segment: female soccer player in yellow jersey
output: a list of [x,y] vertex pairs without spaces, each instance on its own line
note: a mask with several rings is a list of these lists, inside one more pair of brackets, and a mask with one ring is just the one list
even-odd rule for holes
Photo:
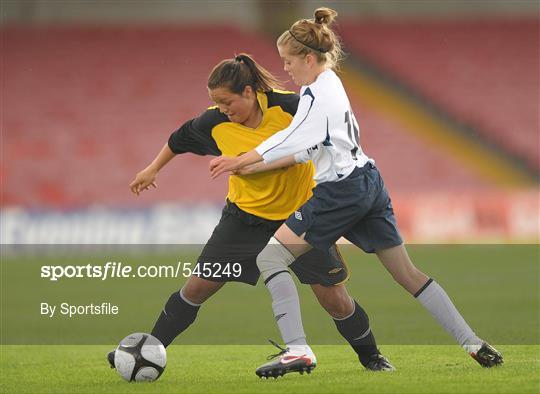
[[[211,272],[191,276],[182,288],[171,294],[151,333],[167,346],[195,320],[200,306],[230,280],[255,285],[260,275],[255,259],[285,219],[310,198],[313,181],[313,167],[311,163],[293,165],[286,168],[278,161],[252,170],[267,171],[249,175],[250,170],[230,176],[227,200],[220,220],[198,259],[199,266],[205,263],[215,269],[219,267],[221,278]],[[198,117],[188,121],[176,130],[151,164],[136,175],[130,186],[133,193],[137,194],[155,185],[156,175],[176,154],[220,155],[237,156],[254,148],[276,132],[288,126],[296,112],[299,98],[296,94],[277,90],[279,84],[276,78],[247,55],[241,54],[232,59],[224,60],[213,69],[208,80],[209,95],[217,105],[206,110]],[[350,297],[343,283],[348,279],[348,270],[336,248],[333,244],[329,249],[322,251],[314,249],[304,255],[290,266],[302,283],[309,284],[321,305],[332,317],[340,334],[347,340],[358,355],[361,363],[366,369],[378,371],[393,370],[392,366],[378,351],[366,312]],[[226,265],[239,263],[242,268],[240,277],[225,277]],[[108,359],[113,362],[114,353]]]

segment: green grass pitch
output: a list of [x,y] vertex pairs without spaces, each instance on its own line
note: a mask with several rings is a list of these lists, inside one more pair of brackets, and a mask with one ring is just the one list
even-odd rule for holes
[[397,367],[397,371],[392,373],[376,373],[364,371],[355,359],[353,352],[346,346],[319,345],[313,347],[318,356],[318,366],[311,375],[290,374],[278,379],[260,380],[254,373],[254,369],[272,349],[268,346],[196,345],[172,346],[168,351],[169,360],[165,372],[156,383],[128,383],[107,366],[104,356],[111,347],[82,345],[76,346],[4,346],[2,360],[3,379],[0,388],[3,393],[280,393],[522,393],[538,393],[540,388],[540,347],[512,345],[499,346],[506,359],[505,365],[499,368],[485,369],[479,366],[457,346],[443,345],[395,345],[383,346],[383,350]]
[[[230,283],[204,305],[195,324],[182,334],[168,350],[168,363],[164,375],[155,383],[126,383],[108,366],[104,356],[122,338],[131,332],[149,332],[169,293],[182,286],[184,278],[126,279],[121,280],[69,279],[52,282],[39,277],[42,264],[70,264],[105,263],[105,258],[130,264],[171,264],[181,259],[194,260],[193,254],[180,255],[155,251],[119,254],[114,252],[101,256],[82,253],[72,256],[49,254],[22,256],[3,254],[1,265],[1,301],[0,393],[138,393],[253,393],[293,392],[298,393],[540,393],[540,309],[539,272],[540,250],[538,245],[413,245],[409,249],[415,263],[444,287],[473,329],[500,350],[506,359],[503,367],[484,370],[461,350],[418,303],[394,282],[372,255],[366,255],[347,247],[343,251],[352,273],[347,284],[349,291],[369,313],[372,327],[381,349],[398,369],[395,373],[371,373],[363,371],[352,351],[338,334],[332,321],[318,305],[308,286],[299,286],[305,330],[318,358],[318,366],[312,375],[291,374],[276,380],[259,380],[253,372],[275,349],[265,341],[280,338],[272,314],[269,296],[260,282],[256,287]],[[39,315],[39,302],[83,303],[109,301],[119,305],[121,313],[115,316],[64,318],[49,318]]]

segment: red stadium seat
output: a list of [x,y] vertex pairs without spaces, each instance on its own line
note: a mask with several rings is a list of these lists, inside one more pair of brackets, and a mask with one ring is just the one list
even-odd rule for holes
[[[127,187],[137,171],[144,167],[162,147],[172,130],[211,104],[206,92],[206,77],[216,62],[240,52],[249,52],[267,68],[283,77],[282,65],[272,40],[231,26],[157,28],[153,27],[3,27],[5,60],[3,139],[5,156],[4,160],[2,198],[5,205],[64,208],[102,204],[119,207],[145,205],[159,201],[176,201],[184,203],[224,201],[228,179],[209,180],[207,167],[209,158],[189,155],[175,159],[158,177],[159,191],[144,193],[137,199],[132,196]],[[362,130],[362,143],[368,155],[375,157],[390,189],[404,192],[422,189],[452,190],[483,189],[491,187],[471,173],[454,158],[433,150],[402,130],[402,126],[387,120],[375,110],[355,102],[355,111]],[[529,130],[531,122],[518,103],[507,103],[504,98],[482,100],[471,93],[458,104],[454,98],[464,93],[439,87],[437,73],[420,58],[412,65],[401,64],[415,48],[413,44],[389,45],[402,28],[379,29],[373,26],[351,25],[351,32],[360,38],[352,41],[350,34],[344,35],[349,47],[374,57],[409,79],[427,81],[426,89],[451,106],[473,110],[469,115],[485,122],[484,109],[499,106],[491,125],[505,138],[505,131],[518,128]],[[424,38],[425,50],[434,51],[444,38],[425,38],[426,32],[421,29],[403,37]],[[454,81],[465,79],[464,75],[453,75],[449,59],[435,57],[446,69],[444,75]],[[512,92],[523,89],[530,100],[530,90],[524,86],[525,73],[518,73]],[[509,125],[508,114],[515,110],[524,112]],[[478,78],[485,73],[485,64],[478,61]],[[513,143],[520,147],[523,141],[514,135]]]
[[535,19],[447,21],[367,22],[350,21],[340,23],[340,30],[347,50],[370,61],[393,75],[463,122],[470,125],[487,138],[516,155],[525,158],[531,169],[540,170],[539,136],[539,109],[539,19]]

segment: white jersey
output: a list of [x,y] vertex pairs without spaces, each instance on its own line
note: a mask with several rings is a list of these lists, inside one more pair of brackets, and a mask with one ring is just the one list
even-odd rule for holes
[[300,91],[300,99],[297,111],[289,127],[275,134],[259,145],[256,150],[263,158],[264,162],[268,163],[286,156],[294,155],[297,162],[313,161],[315,168],[314,180],[318,183],[338,181],[346,177],[357,167],[363,167],[367,162],[372,160],[364,154],[359,144],[359,128],[351,109],[350,103],[340,79],[332,70],[326,70],[318,76],[315,82],[307,86],[303,86]]

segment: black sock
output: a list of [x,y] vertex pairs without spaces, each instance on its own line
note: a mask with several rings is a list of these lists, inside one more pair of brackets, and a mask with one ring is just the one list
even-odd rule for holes
[[160,340],[166,348],[180,333],[181,333],[187,329],[195,320],[200,306],[194,306],[185,301],[181,296],[179,290],[171,295],[157,320],[151,333],[154,336]]
[[357,354],[358,354],[360,362],[364,365],[373,354],[379,354],[375,340],[370,328],[368,315],[358,304],[355,300],[355,309],[352,315],[342,320],[338,320],[334,319],[337,328],[341,335],[346,339]]

